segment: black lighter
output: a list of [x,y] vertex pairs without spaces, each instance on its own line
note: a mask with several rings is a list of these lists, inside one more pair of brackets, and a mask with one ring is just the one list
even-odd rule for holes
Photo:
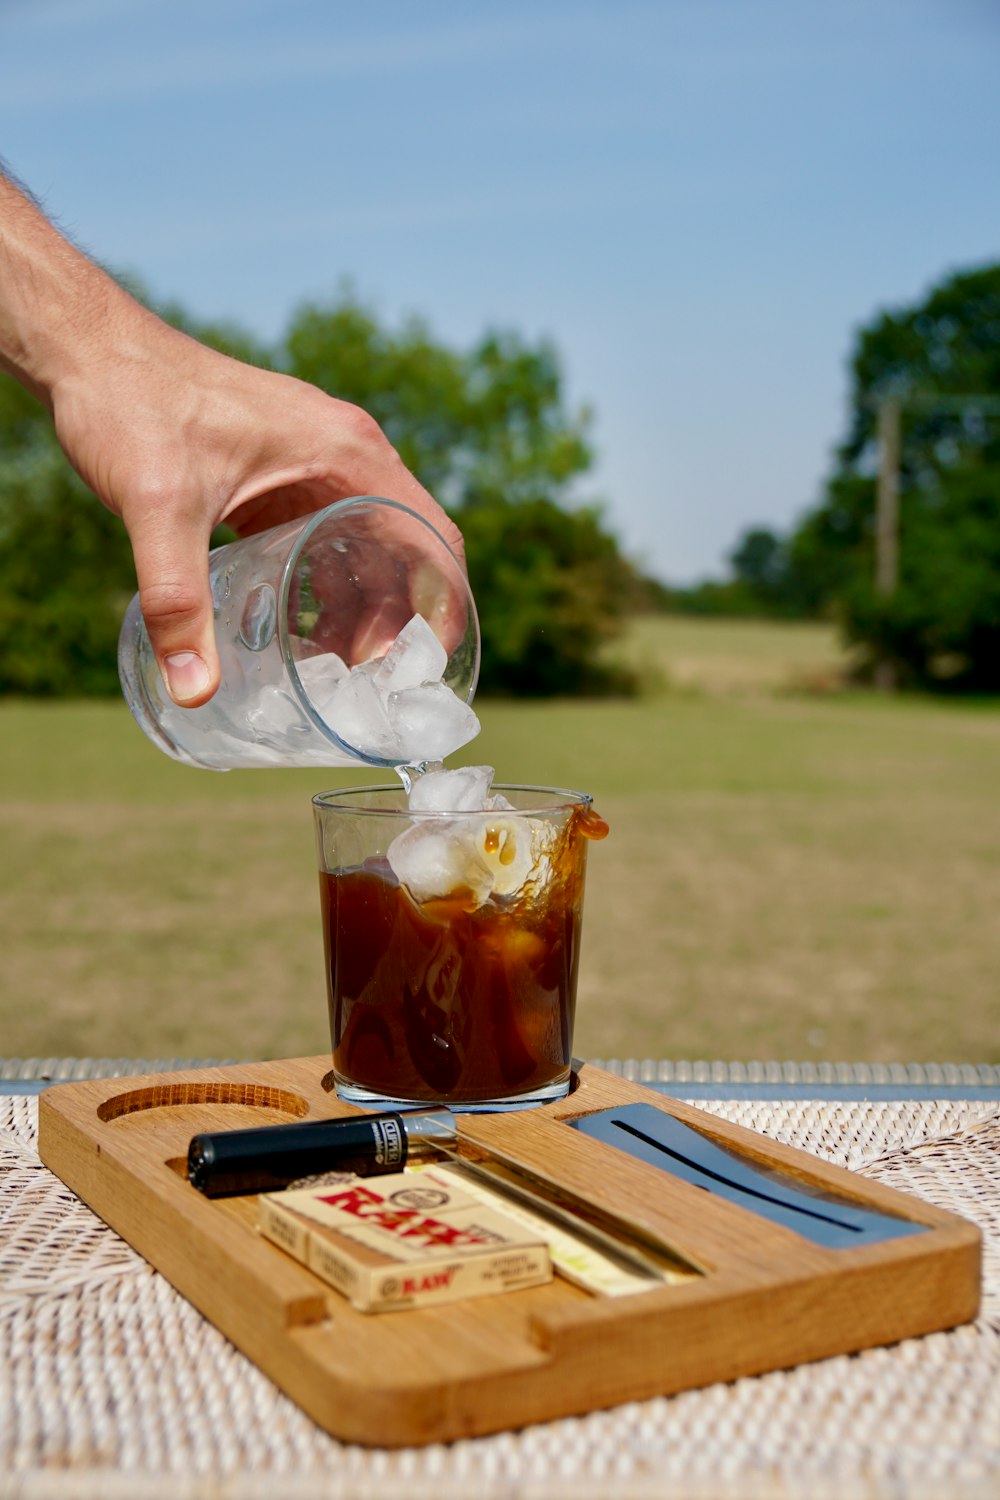
[[456,1134],[455,1118],[446,1108],[400,1111],[197,1135],[189,1142],[188,1177],[193,1186],[209,1197],[280,1190],[292,1181],[333,1171],[370,1175],[402,1170],[413,1146],[454,1141]]

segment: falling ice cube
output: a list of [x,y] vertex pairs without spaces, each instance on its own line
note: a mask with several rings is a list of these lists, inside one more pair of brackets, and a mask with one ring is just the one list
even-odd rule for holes
[[438,769],[427,772],[413,783],[408,803],[411,811],[446,813],[462,811],[476,811],[486,809],[494,768],[487,766],[471,766],[452,770]]

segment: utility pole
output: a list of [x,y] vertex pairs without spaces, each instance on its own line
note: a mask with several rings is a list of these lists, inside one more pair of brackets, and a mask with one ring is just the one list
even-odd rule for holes
[[[879,451],[879,465],[876,502],[876,589],[881,598],[890,598],[897,588],[899,569],[899,479],[901,456],[901,425],[902,403],[898,398],[890,397],[879,403],[877,424]],[[894,663],[884,656],[875,666],[875,684],[881,691],[893,692],[897,685],[897,676]]]
[[[940,411],[962,414],[974,410],[980,417],[1000,415],[1000,397],[994,392],[946,392],[912,391],[904,397],[895,396],[884,399],[877,404],[877,435],[879,458],[876,498],[876,591],[881,598],[888,599],[896,592],[899,580],[900,526],[900,475],[902,451],[902,415],[904,408],[917,412]],[[884,656],[875,666],[875,684],[881,690],[892,693],[898,685],[895,663]]]

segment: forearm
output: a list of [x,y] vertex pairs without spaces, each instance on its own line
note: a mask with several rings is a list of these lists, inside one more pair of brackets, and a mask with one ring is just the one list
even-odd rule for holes
[[54,388],[62,379],[81,372],[90,361],[98,340],[107,338],[108,328],[125,317],[127,305],[139,312],[137,306],[110,277],[58,233],[32,201],[0,169],[0,365],[52,409]]
[[241,531],[258,530],[353,495],[385,495],[423,515],[462,556],[461,536],[403,463],[375,422],[361,410],[283,374],[252,368],[210,349],[159,319],[57,232],[27,194],[4,173],[0,162],[0,364],[51,410],[60,444],[85,483],[113,511],[122,516],[131,537],[143,610],[153,647],[175,701],[195,707],[212,695],[219,675],[206,557],[212,528],[224,518]]

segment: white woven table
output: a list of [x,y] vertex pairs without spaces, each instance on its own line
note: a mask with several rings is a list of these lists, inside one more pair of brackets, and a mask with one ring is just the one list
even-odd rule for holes
[[[237,1497],[356,1500],[387,1494],[405,1500],[544,1500],[669,1496],[692,1500],[746,1500],[750,1497],[992,1497],[1000,1494],[1000,1107],[980,1074],[965,1098],[699,1098],[704,1108],[974,1219],[986,1234],[983,1311],[977,1324],[888,1348],[491,1437],[414,1450],[371,1450],[339,1443],[317,1428],[155,1272],[38,1162],[36,1144],[37,1101],[28,1093],[0,1091],[0,1495],[24,1497],[168,1497],[172,1500],[233,1500]],[[60,1067],[62,1077],[86,1071],[76,1064]]]

